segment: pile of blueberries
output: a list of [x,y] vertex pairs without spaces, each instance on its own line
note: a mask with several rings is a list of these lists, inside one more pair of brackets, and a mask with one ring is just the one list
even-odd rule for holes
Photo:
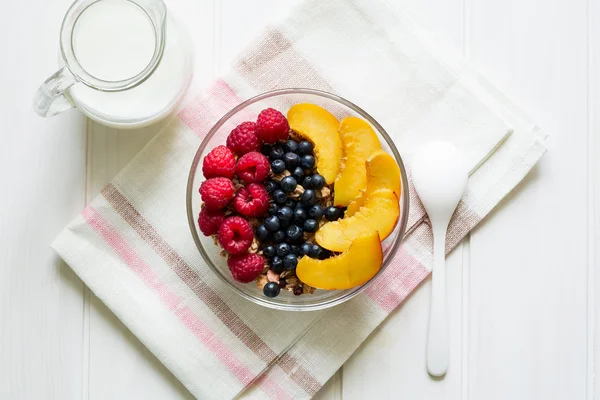
[[[285,270],[294,270],[298,263],[298,258],[306,255],[313,258],[325,259],[331,256],[330,252],[317,244],[304,241],[304,232],[312,234],[319,229],[319,220],[325,218],[329,221],[334,221],[342,217],[344,212],[343,208],[331,207],[323,208],[318,202],[316,191],[322,189],[326,183],[324,177],[314,172],[315,166],[315,160],[312,142],[288,140],[286,142],[263,146],[262,153],[268,157],[274,174],[281,174],[288,170],[290,175],[283,178],[280,183],[270,180],[265,183],[265,187],[270,197],[269,215],[256,230],[256,237],[260,243],[263,251],[263,255],[267,258],[273,271],[279,274]],[[299,199],[292,199],[291,195],[299,185],[303,186],[304,191]],[[301,289],[293,294],[302,294]]]

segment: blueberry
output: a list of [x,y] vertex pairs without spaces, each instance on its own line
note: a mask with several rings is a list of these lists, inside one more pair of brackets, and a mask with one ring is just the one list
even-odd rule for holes
[[292,175],[296,180],[297,182],[301,182],[304,177],[304,170],[301,168],[303,167],[297,167],[293,170]]
[[256,230],[256,236],[259,241],[265,241],[268,239],[269,235],[269,230],[264,226],[266,225],[260,225]]
[[280,226],[280,221],[278,217],[276,216],[270,216],[265,219],[264,225],[270,232],[274,232],[279,230]]
[[301,155],[307,155],[312,154],[313,150],[313,144],[307,141],[301,141],[298,145],[298,153]]
[[277,230],[273,235],[273,239],[274,243],[278,244],[283,242],[285,240],[286,234],[285,236],[285,231],[281,230]]
[[303,232],[301,228],[299,226],[295,225],[291,225],[287,230],[286,232],[287,236],[290,240],[295,241],[299,239],[303,236]]
[[296,245],[292,245],[290,246],[291,250],[291,253],[297,256],[301,256],[300,248]]
[[301,185],[305,190],[308,189],[309,189],[312,187],[311,182],[311,177],[309,176],[307,176],[302,180]]
[[276,249],[275,246],[271,245],[267,245],[269,246],[264,247],[263,251],[263,255],[268,258],[272,258],[275,257],[276,253]]
[[312,244],[311,247],[310,251],[308,255],[312,258],[319,258],[324,249],[320,246],[316,244]]
[[307,219],[304,223],[304,231],[307,232],[312,233],[317,231],[318,227],[318,223],[316,220],[312,219]]
[[277,159],[271,163],[271,170],[276,174],[280,174],[284,172],[285,168],[285,163],[283,160]]
[[270,203],[268,211],[270,215],[277,215],[278,212],[280,207],[276,204],[274,203]]
[[323,209],[320,205],[316,204],[309,209],[308,214],[311,218],[318,220],[323,217]]
[[298,166],[299,162],[299,158],[298,154],[289,152],[285,154],[284,159],[286,167],[289,171],[292,171]]
[[280,243],[277,247],[277,255],[282,258],[290,254],[291,250],[290,245],[289,245],[286,243]]
[[288,140],[285,144],[284,142],[283,149],[287,152],[296,153],[298,150],[298,143],[293,140]]
[[285,206],[281,208],[280,208],[278,213],[277,214],[278,218],[282,221],[289,221],[292,219],[293,215],[293,210],[289,207]]
[[[300,252],[304,255],[309,255],[311,250],[312,245],[308,242],[304,242],[300,247]],[[273,246],[269,246],[269,247],[273,247],[273,251],[274,251],[274,247]]]
[[296,256],[292,254],[287,254],[289,255],[285,256],[283,260],[284,268],[288,270],[292,270],[296,268],[298,263],[297,257]]
[[293,211],[296,208],[297,204],[295,200],[288,198],[285,203],[285,206],[290,207]]
[[301,226],[308,217],[308,213],[303,208],[299,207],[294,210],[294,214],[293,218],[294,222],[299,223]]
[[299,296],[303,294],[303,290],[302,286],[298,286],[293,289],[293,293],[295,296]]
[[284,269],[283,262],[282,258],[278,257],[279,256],[274,256],[271,262],[271,268],[274,272],[279,273],[281,273],[283,270]]
[[331,253],[329,250],[325,249],[322,248],[320,254],[318,255],[318,259],[323,260],[328,258],[331,257]]
[[301,203],[304,205],[311,205],[315,204],[316,200],[316,194],[313,189],[308,189],[303,192],[301,199]]
[[330,221],[335,221],[342,217],[343,213],[342,209],[336,207],[330,206],[325,209],[324,214],[327,220]]
[[269,157],[270,161],[273,161],[279,159],[283,159],[285,153],[283,149],[280,147],[274,147],[270,152]]
[[278,188],[278,184],[273,181],[269,180],[265,182],[264,186],[267,192],[267,193],[271,193]]
[[326,182],[323,176],[319,174],[316,174],[311,177],[311,185],[313,189],[317,189],[317,190],[322,188],[325,186]]
[[304,155],[300,160],[300,166],[304,169],[310,170],[311,169],[315,167],[315,157],[311,155]]
[[268,157],[270,154],[273,148],[273,146],[269,144],[263,144],[261,148],[261,153],[266,156]]
[[297,183],[296,179],[292,176],[287,176],[281,180],[280,186],[283,191],[287,193],[291,193],[292,192],[296,189]]
[[269,282],[264,286],[263,291],[264,295],[271,298],[277,297],[280,293],[280,289],[279,284],[278,282]]
[[278,189],[273,192],[273,197],[276,203],[279,204],[283,204],[286,202],[287,198],[287,196],[282,190]]
[[280,220],[281,229],[284,230],[285,230],[290,226],[292,221],[290,220]]

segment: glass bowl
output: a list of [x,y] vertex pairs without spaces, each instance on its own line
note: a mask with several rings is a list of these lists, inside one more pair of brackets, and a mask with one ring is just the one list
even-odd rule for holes
[[329,291],[317,289],[314,294],[305,294],[297,296],[286,290],[282,290],[279,296],[272,298],[266,297],[254,282],[245,284],[234,281],[228,268],[225,257],[220,254],[221,248],[213,242],[212,237],[205,237],[198,228],[197,220],[201,207],[201,201],[198,189],[205,179],[201,170],[202,160],[214,147],[225,144],[226,139],[231,130],[244,121],[254,121],[261,110],[271,107],[280,111],[285,115],[290,107],[298,103],[312,103],[323,107],[340,119],[349,116],[355,116],[368,121],[377,134],[385,151],[393,155],[401,170],[402,192],[399,199],[400,213],[397,225],[391,235],[382,242],[384,257],[383,265],[378,275],[384,271],[396,253],[404,235],[407,222],[409,205],[407,180],[403,163],[399,153],[391,139],[380,124],[358,106],[340,97],[327,92],[310,89],[282,89],[264,93],[243,102],[224,115],[208,133],[202,142],[195,156],[189,173],[186,196],[188,221],[191,232],[198,249],[209,267],[234,291],[251,302],[274,309],[297,311],[319,310],[343,303],[365,290],[376,277],[363,285],[345,290]]

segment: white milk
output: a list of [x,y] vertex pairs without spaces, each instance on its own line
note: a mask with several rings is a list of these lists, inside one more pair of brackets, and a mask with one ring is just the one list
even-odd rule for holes
[[[166,44],[162,60],[152,75],[137,87],[119,92],[104,92],[93,89],[79,82],[70,89],[70,94],[77,105],[89,116],[106,124],[121,127],[138,127],[154,122],[172,111],[185,90],[191,78],[192,66],[192,58],[187,34],[179,22],[169,13],[167,21]],[[93,4],[85,10],[76,23],[73,36],[73,46],[75,54],[81,65],[88,73],[102,80],[115,81],[131,78],[139,73],[149,64],[155,49],[155,38],[152,24],[142,9],[132,3],[122,0],[104,0]]]

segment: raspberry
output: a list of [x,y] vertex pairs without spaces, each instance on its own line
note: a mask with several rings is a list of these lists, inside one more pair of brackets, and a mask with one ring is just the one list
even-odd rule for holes
[[258,115],[257,124],[259,128],[257,134],[260,140],[269,144],[273,144],[277,141],[287,139],[290,127],[286,118],[282,113],[272,108],[269,108],[264,110]]
[[246,183],[262,182],[266,179],[270,170],[270,163],[266,156],[258,152],[250,152],[239,158],[237,163],[236,170],[237,175]]
[[204,157],[202,169],[203,173],[206,178],[220,177],[233,178],[235,171],[235,156],[226,146],[220,145],[209,152],[209,154]]
[[206,208],[210,210],[219,210],[225,207],[233,198],[235,194],[235,189],[231,180],[223,177],[219,177],[213,178],[207,180],[202,183],[199,190],[202,200],[205,204]]
[[233,204],[236,210],[241,214],[248,217],[259,217],[267,212],[269,205],[269,197],[267,191],[261,184],[251,183],[244,187],[239,189],[233,201]]
[[232,130],[227,139],[226,144],[229,149],[239,156],[252,151],[259,151],[261,147],[260,141],[257,136],[258,127],[256,123],[252,122],[244,122]]
[[218,238],[221,245],[229,254],[238,254],[246,252],[252,243],[254,238],[254,234],[251,226],[246,220],[238,216],[233,216],[224,220],[219,229]]
[[233,278],[237,281],[243,283],[247,283],[251,282],[259,276],[263,270],[265,265],[265,261],[263,257],[257,254],[250,254],[246,253],[241,255],[233,255],[228,258],[227,263]]
[[224,215],[222,211],[211,211],[204,207],[201,211],[199,215],[198,222],[200,229],[205,236],[209,236],[217,233],[224,219]]

